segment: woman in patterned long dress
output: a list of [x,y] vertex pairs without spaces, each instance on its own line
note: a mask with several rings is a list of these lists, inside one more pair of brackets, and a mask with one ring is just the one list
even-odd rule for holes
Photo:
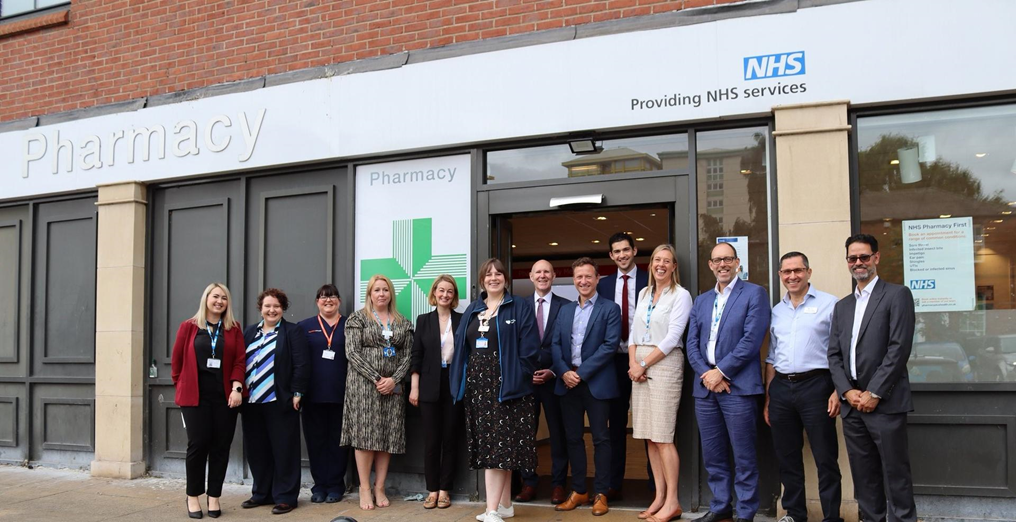
[[538,365],[538,349],[539,341],[534,318],[535,313],[529,300],[508,294],[506,286],[507,270],[501,261],[491,258],[481,265],[478,277],[483,291],[479,299],[467,307],[455,336],[455,350],[450,373],[450,386],[456,401],[465,401],[468,451],[471,469],[485,469],[486,511],[478,519],[484,522],[502,522],[504,516],[514,516],[510,492],[512,470],[533,470],[536,464],[534,433],[535,416],[532,377]]
[[[360,508],[366,510],[382,507],[391,505],[385,493],[385,482],[392,453],[401,454],[405,452],[405,403],[401,384],[410,369],[413,335],[411,323],[397,312],[393,285],[385,275],[375,274],[367,284],[368,294],[364,308],[350,315],[345,324],[346,354],[351,371],[347,376],[341,440],[341,446],[353,446],[360,483]],[[373,463],[375,474],[373,490],[370,485],[370,471]]]

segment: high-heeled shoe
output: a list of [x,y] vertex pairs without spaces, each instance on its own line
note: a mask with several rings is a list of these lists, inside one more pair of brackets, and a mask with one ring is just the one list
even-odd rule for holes
[[213,511],[210,507],[210,497],[208,497],[209,501],[208,504],[209,508],[208,509],[208,513],[209,517],[213,518],[217,518],[222,515],[221,514],[221,502],[220,505],[220,509],[214,510]]
[[203,519],[203,513],[201,509],[195,512],[194,511],[190,511],[189,506],[189,498],[185,498],[185,503],[189,518],[194,519]]

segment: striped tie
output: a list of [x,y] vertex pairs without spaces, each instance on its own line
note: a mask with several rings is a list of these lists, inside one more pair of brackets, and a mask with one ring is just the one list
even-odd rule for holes
[[249,402],[256,404],[272,402],[276,400],[274,371],[275,352],[277,335],[277,329],[265,334],[259,325],[258,334],[252,342],[246,349],[246,367],[245,380],[250,393]]

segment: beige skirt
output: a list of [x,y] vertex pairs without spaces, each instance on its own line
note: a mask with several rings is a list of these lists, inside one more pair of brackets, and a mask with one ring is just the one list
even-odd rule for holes
[[[679,348],[675,348],[662,360],[647,369],[647,381],[633,383],[631,403],[632,409],[633,437],[637,439],[648,439],[657,443],[674,443],[676,421],[683,383],[684,357],[683,351]],[[648,356],[655,347],[649,346],[636,346],[636,360],[641,360]]]

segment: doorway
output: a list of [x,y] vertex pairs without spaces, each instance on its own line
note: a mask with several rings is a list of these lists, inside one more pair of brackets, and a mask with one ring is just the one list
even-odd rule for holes
[[[547,259],[555,268],[554,294],[574,300],[578,296],[571,279],[571,262],[584,255],[593,258],[599,266],[601,276],[616,273],[616,268],[609,256],[609,237],[616,232],[627,232],[635,239],[637,252],[635,262],[639,269],[647,269],[652,251],[658,244],[671,243],[677,249],[680,280],[695,294],[696,266],[692,261],[695,215],[690,200],[693,191],[687,174],[643,175],[622,180],[552,183],[537,187],[505,187],[487,185],[477,193],[477,261],[496,256],[505,263],[511,276],[511,292],[521,296],[531,296],[535,290],[528,277],[532,264],[541,259]],[[624,490],[624,499],[616,507],[643,507],[651,502],[653,494],[648,485],[647,458],[643,441],[631,438],[629,414]],[[693,505],[692,497],[697,494],[697,437],[690,407],[678,412],[678,450],[688,458],[682,466],[679,493],[685,506]],[[546,501],[552,489],[549,438],[545,420],[541,414],[537,438],[539,484],[537,498]],[[589,481],[594,473],[593,447],[587,431],[586,444]]]

